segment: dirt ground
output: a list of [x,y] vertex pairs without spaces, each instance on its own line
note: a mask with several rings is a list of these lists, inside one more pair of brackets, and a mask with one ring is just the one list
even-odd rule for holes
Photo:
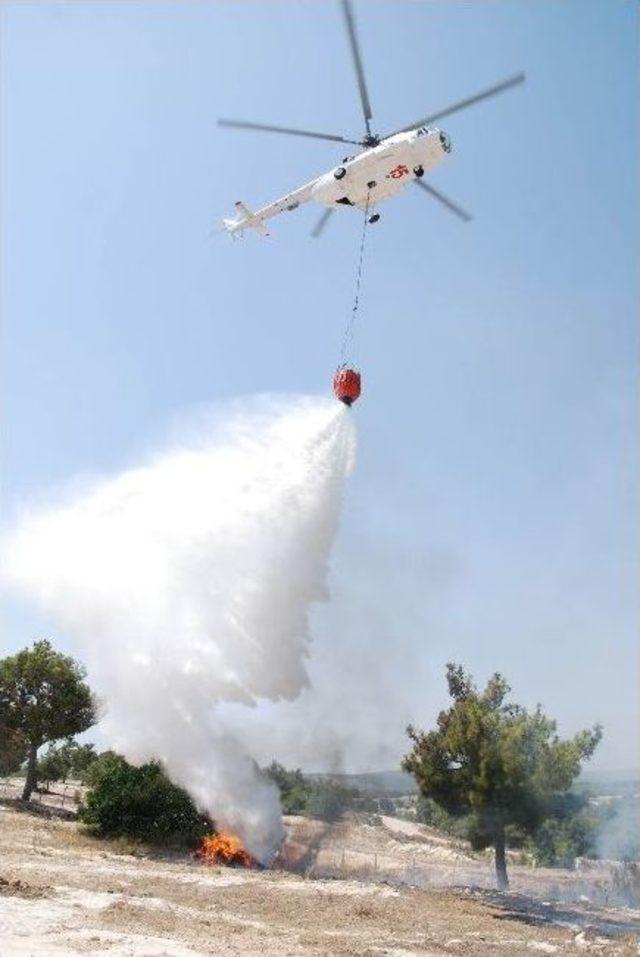
[[[210,867],[185,855],[156,855],[90,837],[75,821],[54,816],[46,807],[21,812],[15,804],[0,805],[0,957],[61,957],[65,955],[106,955],[113,957],[195,957],[202,955],[294,955],[387,955],[391,957],[466,955],[513,957],[538,954],[593,954],[629,957],[640,953],[640,911],[598,907],[586,900],[561,904],[530,893],[501,894],[479,886],[437,887],[436,875],[464,877],[464,868],[486,874],[486,863],[429,829],[386,818],[371,824],[352,822],[330,828],[318,823],[289,818],[283,867],[299,867],[300,874],[277,868],[264,871]],[[408,886],[407,881],[424,871],[430,875],[421,887]],[[514,874],[516,888],[534,879],[530,871]],[[333,869],[334,877],[316,876]],[[539,889],[546,889],[544,872]]]

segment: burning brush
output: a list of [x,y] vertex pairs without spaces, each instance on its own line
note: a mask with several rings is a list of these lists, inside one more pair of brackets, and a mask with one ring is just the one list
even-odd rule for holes
[[209,864],[219,864],[229,866],[252,868],[262,867],[259,863],[243,846],[239,838],[234,835],[226,833],[208,835],[202,838],[196,853],[197,858]]

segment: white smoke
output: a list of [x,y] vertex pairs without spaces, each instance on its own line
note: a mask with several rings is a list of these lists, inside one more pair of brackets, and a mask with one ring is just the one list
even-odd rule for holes
[[2,576],[6,585],[42,606],[74,639],[88,668],[90,682],[108,707],[102,727],[111,746],[134,762],[159,757],[170,773],[220,825],[237,832],[257,858],[267,861],[283,835],[277,789],[256,774],[255,765],[214,706],[227,701],[252,706],[261,700],[295,699],[308,682],[305,664],[310,642],[308,622],[309,604],[326,599],[327,560],[338,523],[343,484],[354,459],[355,436],[349,412],[334,401],[298,398],[238,406],[225,425],[208,423],[146,464],[98,484],[65,502],[26,511],[5,544]]

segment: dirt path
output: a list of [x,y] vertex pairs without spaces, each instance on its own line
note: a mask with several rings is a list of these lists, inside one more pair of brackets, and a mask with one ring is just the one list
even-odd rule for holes
[[391,957],[469,955],[512,957],[537,954],[596,954],[626,957],[639,954],[640,913],[575,906],[556,906],[516,895],[500,895],[485,890],[418,889],[350,879],[311,879],[276,870],[261,872],[212,868],[184,857],[162,858],[115,852],[114,845],[90,838],[74,822],[40,817],[0,807],[0,957],[58,957],[81,954],[127,957],[198,957],[215,954],[266,957],[270,955],[387,955]]

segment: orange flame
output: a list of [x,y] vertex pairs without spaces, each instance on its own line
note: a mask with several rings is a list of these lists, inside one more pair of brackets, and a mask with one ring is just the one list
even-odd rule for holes
[[232,834],[222,833],[208,835],[202,838],[195,854],[206,863],[248,867],[257,867],[257,861],[243,847],[239,838]]

